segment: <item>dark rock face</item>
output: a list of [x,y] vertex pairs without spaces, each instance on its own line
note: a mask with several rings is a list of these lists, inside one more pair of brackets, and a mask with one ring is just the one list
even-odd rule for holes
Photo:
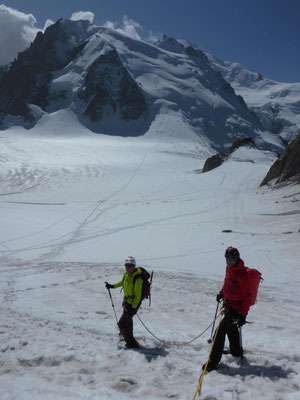
[[205,161],[204,166],[202,172],[207,172],[216,168],[220,166],[224,161],[227,157],[228,156],[224,153],[218,153],[210,157]]
[[[65,106],[68,106],[68,94],[63,86],[56,88],[55,92],[51,92],[50,87],[55,76],[55,72],[64,69],[85,48],[87,41],[81,36],[76,37],[76,32],[72,32],[72,21],[67,21],[67,28],[63,20],[59,20],[43,33],[39,32],[30,47],[18,55],[17,59],[9,66],[0,69],[0,124],[4,117],[8,115],[20,117],[27,122],[35,122],[35,118],[29,105],[36,105],[46,112],[54,106],[57,101],[65,102]],[[142,114],[147,110],[146,102],[142,91],[122,63],[116,50],[112,49],[96,59],[87,71],[83,86],[78,92],[77,96],[83,103],[78,111],[93,122],[97,122],[108,116],[118,113],[120,119],[126,122],[139,119]]]
[[123,121],[136,120],[147,110],[146,102],[141,90],[122,63],[116,50],[112,50],[98,57],[90,67],[85,78],[85,88],[78,94],[80,99],[88,103],[83,115],[88,116],[93,122],[99,121],[104,117],[104,113],[108,116],[119,111]]
[[2,78],[6,71],[7,71],[8,67],[9,66],[0,66],[0,82]]
[[23,52],[19,54],[17,58],[8,69],[0,74],[0,118],[6,115],[20,116],[29,121],[34,119],[34,118],[27,104],[34,104],[45,110],[48,104],[48,87],[52,77],[52,72],[63,68],[84,48],[85,42],[78,45],[74,44],[74,40],[64,30],[60,20],[48,28],[44,33],[39,32],[30,47]]
[[205,162],[202,172],[207,172],[220,166],[229,156],[231,154],[240,147],[247,146],[253,147],[257,148],[252,138],[245,138],[243,139],[239,139],[235,142],[233,144],[226,153],[218,153],[208,158]]
[[260,185],[261,186],[265,185],[272,180],[276,178],[275,184],[281,183],[286,181],[292,178],[297,178],[297,175],[300,174],[300,132],[294,141],[289,144],[285,150],[279,157],[271,167],[269,171],[264,179]]
[[229,149],[227,153],[228,155],[232,153],[240,147],[247,146],[253,147],[255,148],[257,147],[252,139],[253,138],[242,138],[244,139],[239,139],[235,142],[232,145]]
[[186,54],[193,57],[198,57],[207,61],[208,61],[207,57],[204,52],[191,46],[188,46],[185,50]]

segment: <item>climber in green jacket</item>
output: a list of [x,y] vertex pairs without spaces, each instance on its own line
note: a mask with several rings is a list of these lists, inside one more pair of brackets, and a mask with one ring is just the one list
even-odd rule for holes
[[123,313],[118,323],[120,330],[120,332],[124,338],[127,347],[134,348],[138,348],[139,344],[136,340],[133,335],[133,317],[137,312],[141,302],[143,279],[138,275],[141,275],[141,270],[136,267],[136,262],[135,258],[130,256],[125,261],[125,266],[126,270],[121,281],[113,285],[105,282],[107,289],[122,287],[124,288],[124,296],[122,305],[123,307]]

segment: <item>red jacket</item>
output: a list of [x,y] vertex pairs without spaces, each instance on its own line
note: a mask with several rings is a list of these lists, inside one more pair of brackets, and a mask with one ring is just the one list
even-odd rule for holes
[[234,309],[247,316],[249,310],[251,301],[249,298],[247,288],[248,290],[247,275],[246,269],[243,260],[241,258],[235,266],[230,268],[226,266],[226,273],[223,286],[221,290],[224,296],[225,304],[229,307]]

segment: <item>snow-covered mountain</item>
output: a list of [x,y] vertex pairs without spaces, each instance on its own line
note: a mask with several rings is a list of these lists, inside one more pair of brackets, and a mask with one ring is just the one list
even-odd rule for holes
[[223,78],[231,84],[237,94],[241,95],[250,109],[253,110],[260,120],[263,126],[286,141],[289,142],[294,139],[300,130],[300,83],[282,83],[271,80],[264,77],[259,73],[249,71],[239,64],[228,61],[223,61],[218,59],[207,53],[206,54],[213,67],[222,74]]
[[[247,266],[258,268],[264,279],[258,291],[258,303],[251,307],[243,333],[244,361],[225,354],[218,369],[205,376],[202,389],[203,399],[242,400],[295,400],[300,398],[300,359],[296,351],[299,345],[300,322],[298,318],[300,301],[299,188],[295,185],[283,185],[275,189],[259,186],[276,157],[274,153],[251,146],[235,149],[220,167],[205,173],[200,173],[214,141],[216,147],[251,133],[256,143],[265,138],[258,121],[232,89],[212,67],[203,53],[187,43],[164,37],[156,46],[134,40],[111,30],[92,26],[85,22],[61,21],[36,38],[35,43],[10,66],[1,70],[1,111],[10,110],[11,116],[2,118],[7,127],[0,135],[0,276],[0,400],[73,400],[192,399],[195,392],[203,363],[207,361],[211,346],[207,344],[216,308],[216,295],[222,286],[225,272],[224,251],[230,245],[237,246]],[[133,254],[139,264],[154,272],[151,308],[144,302],[138,314],[152,334],[134,317],[134,332],[143,349],[137,352],[120,348],[118,330],[111,301],[104,283],[120,281],[124,270],[124,258]],[[116,290],[111,292],[117,318],[121,316],[123,294]],[[183,346],[170,346],[160,340],[171,343],[187,343]],[[95,134],[85,126],[111,135]],[[12,124],[23,124],[25,120],[30,130]]]
[[95,132],[123,136],[156,135],[166,120],[173,120],[176,127],[174,134],[178,139],[189,135],[208,148],[222,149],[228,147],[238,138],[250,137],[261,147],[282,146],[280,139],[266,130],[253,112],[249,111],[242,97],[237,95],[230,85],[212,66],[206,55],[199,49],[186,42],[173,39],[165,36],[155,45],[131,38],[108,28],[94,26],[87,21],[59,20],[47,29],[44,34],[40,32],[29,48],[18,55],[17,59],[0,75],[0,111],[2,130],[14,125],[22,125],[29,129],[40,120],[61,110],[72,111],[83,125]]

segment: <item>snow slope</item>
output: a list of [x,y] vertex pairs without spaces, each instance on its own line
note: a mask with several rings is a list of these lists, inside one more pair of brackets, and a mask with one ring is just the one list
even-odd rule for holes
[[[299,240],[299,211],[300,192],[296,185],[279,189],[259,188],[260,183],[274,159],[272,153],[255,150],[247,151],[240,149],[219,168],[204,174],[199,173],[208,154],[207,146],[191,135],[184,138],[176,133],[177,119],[159,119],[152,135],[136,138],[108,137],[104,135],[95,135],[82,127],[71,113],[58,112],[44,118],[30,131],[14,127],[1,133],[0,160],[1,271],[0,292],[1,300],[0,327],[0,400],[67,399],[191,399],[195,392],[202,365],[208,359],[210,331],[190,345],[179,347],[165,345],[152,337],[135,316],[135,334],[140,343],[153,351],[137,352],[119,348],[116,322],[104,282],[118,282],[123,272],[123,259],[133,254],[140,265],[154,271],[152,304],[149,309],[146,303],[138,314],[155,335],[167,341],[184,342],[198,335],[211,323],[216,307],[215,296],[221,287],[224,276],[224,251],[230,244],[238,247],[247,266],[257,267],[265,279],[259,290],[258,302],[250,311],[248,320],[253,322],[243,328],[245,359],[243,366],[230,356],[224,356],[219,368],[204,378],[202,399],[240,399],[295,400],[300,398],[300,359],[297,351],[300,331],[299,314],[300,257]],[[121,312],[121,293],[116,289],[112,294],[118,316]]]

